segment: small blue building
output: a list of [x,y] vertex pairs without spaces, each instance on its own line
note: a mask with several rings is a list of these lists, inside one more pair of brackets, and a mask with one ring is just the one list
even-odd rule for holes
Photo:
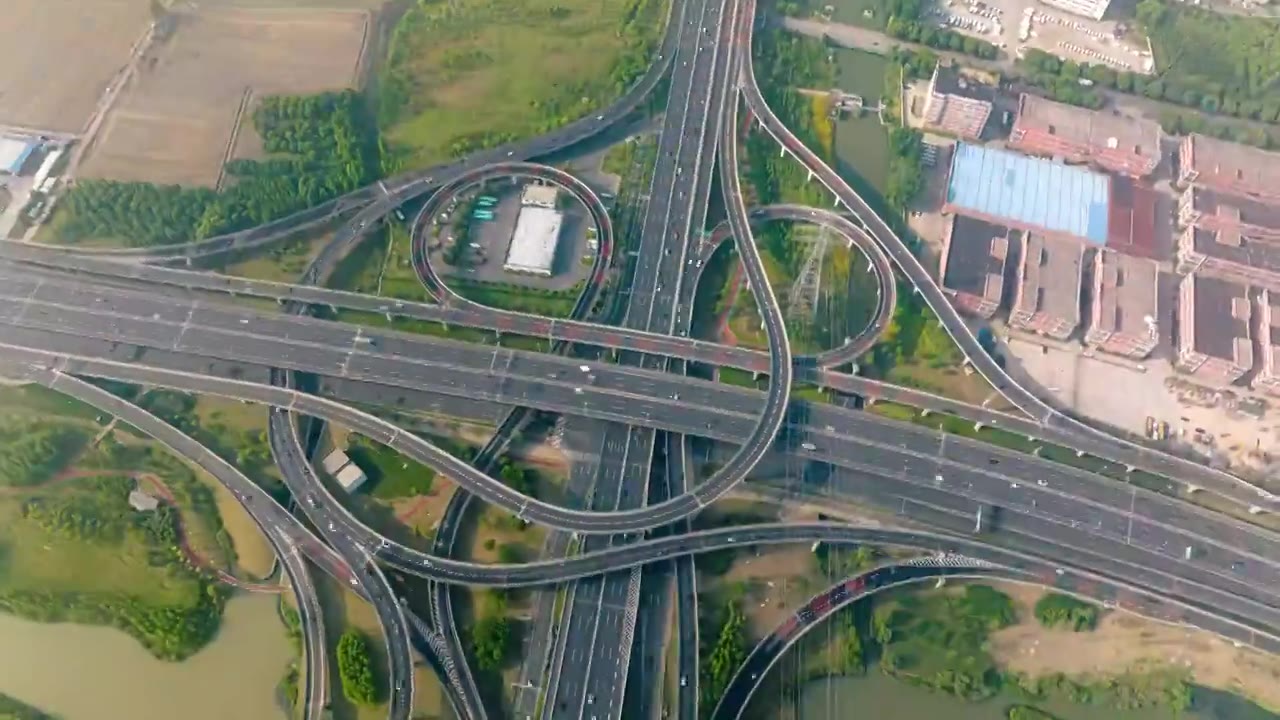
[[0,139],[0,173],[15,175],[19,173],[27,160],[39,145],[36,141],[30,139],[3,135]]

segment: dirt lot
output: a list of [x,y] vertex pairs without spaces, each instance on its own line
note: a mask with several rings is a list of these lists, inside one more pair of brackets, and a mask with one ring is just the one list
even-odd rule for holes
[[1040,588],[1009,584],[999,586],[1019,604],[1020,623],[992,634],[989,650],[1001,665],[1035,676],[1060,672],[1069,675],[1112,675],[1134,669],[1175,666],[1188,669],[1197,682],[1206,686],[1239,692],[1270,708],[1280,707],[1280,659],[1248,649],[1238,648],[1212,634],[1150,621],[1126,613],[1113,611],[1103,614],[1095,631],[1079,633],[1045,629],[1035,620],[1032,608],[1043,592]]
[[142,39],[150,22],[147,0],[4,0],[2,27],[7,39],[0,51],[0,123],[44,130],[77,133],[81,131],[111,80],[128,62],[134,45]]
[[314,10],[223,10],[176,14],[176,26],[167,38],[155,41],[140,64],[138,74],[110,114],[97,141],[84,160],[81,176],[206,186],[218,185],[224,159],[259,156],[263,150],[249,120],[256,100],[272,94],[308,94],[356,85],[372,16],[366,11]]

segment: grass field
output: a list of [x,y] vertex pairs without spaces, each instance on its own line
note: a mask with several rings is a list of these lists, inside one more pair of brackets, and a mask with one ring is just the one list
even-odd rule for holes
[[430,299],[412,264],[411,236],[408,230],[397,223],[391,223],[389,229],[367,238],[339,263],[327,285],[331,287],[427,303]]
[[[146,545],[130,539],[118,545],[94,544],[44,531],[33,522],[22,519],[20,511],[22,500],[11,497],[0,497],[0,592],[23,591],[94,593],[120,593],[138,596],[155,605],[187,605],[193,602],[199,586],[188,577],[173,578],[166,569],[151,566],[147,561],[148,551]],[[60,488],[59,492],[75,492],[75,488]]]
[[132,47],[142,39],[150,21],[147,2],[140,0],[6,0],[3,9],[7,41],[0,48],[0,95],[7,100],[0,109],[0,123],[39,129],[77,133],[81,131],[107,87],[129,60]]
[[174,13],[175,28],[170,36],[154,43],[139,63],[138,74],[113,107],[93,147],[86,154],[79,173],[85,177],[214,187],[220,180],[224,159],[261,156],[263,150],[250,121],[256,99],[275,94],[309,94],[355,86],[371,20],[368,12],[329,10],[256,10],[229,9]]
[[379,116],[384,136],[398,168],[409,169],[438,163],[471,149],[506,139],[532,136],[587,115],[621,93],[616,72],[622,62],[643,67],[647,59],[636,62],[628,45],[657,41],[663,29],[668,4],[662,0],[471,0],[464,2],[421,2],[407,12],[393,32],[384,74],[380,81]]
[[219,271],[225,274],[248,278],[284,282],[296,282],[311,260],[332,239],[332,233],[329,229],[316,232],[301,233],[297,238],[263,251],[259,251],[222,266]]

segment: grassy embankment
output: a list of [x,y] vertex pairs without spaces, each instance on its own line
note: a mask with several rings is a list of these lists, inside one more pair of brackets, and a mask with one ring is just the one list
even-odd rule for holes
[[[91,408],[39,387],[0,387],[0,550],[0,609],[37,620],[112,625],[133,636],[158,658],[183,659],[204,646],[216,633],[227,592],[192,565],[193,555],[229,572],[235,570],[239,543],[222,524],[212,483],[160,448],[119,424],[104,432],[106,419]],[[173,505],[144,513],[132,510],[126,499],[133,487],[153,488],[159,482],[173,497]]]

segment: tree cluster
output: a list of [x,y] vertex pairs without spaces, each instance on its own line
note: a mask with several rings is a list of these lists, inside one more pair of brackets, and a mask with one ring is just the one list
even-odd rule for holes
[[498,468],[498,477],[509,487],[517,492],[534,498],[538,496],[540,481],[537,471],[517,465],[505,456],[499,459]]
[[473,623],[471,630],[471,649],[479,669],[489,671],[501,669],[506,663],[512,645],[512,629],[505,612],[505,600],[496,595],[494,602],[495,607],[483,617]]
[[148,651],[160,659],[177,661],[185,659],[206,645],[217,632],[226,597],[219,586],[200,580],[194,603],[188,606],[158,606],[149,604],[135,597],[119,594],[95,594],[68,592],[12,591],[0,593],[0,610],[41,622],[68,622],[115,627],[138,639]]
[[375,681],[368,640],[362,633],[354,629],[349,629],[340,636],[337,647],[337,658],[339,674],[343,693],[353,703],[364,705],[377,704],[378,691]]
[[88,435],[77,427],[65,424],[53,424],[37,422],[20,427],[0,428],[0,486],[34,486],[46,481],[65,467],[88,442]]
[[700,710],[707,714],[714,708],[726,690],[734,674],[746,659],[745,636],[745,617],[736,601],[729,601],[724,608],[725,616],[712,646],[701,655],[702,661],[700,684]]
[[114,238],[133,248],[199,239],[260,225],[332,199],[372,181],[380,170],[377,131],[364,114],[359,96],[352,90],[308,96],[275,96],[266,98],[253,115],[254,125],[271,157],[265,160],[235,159],[224,166],[231,183],[225,191],[106,180],[81,180],[67,193],[57,227],[62,239],[72,242],[88,238]]
[[1091,630],[1095,627],[1098,619],[1098,609],[1094,605],[1064,594],[1056,593],[1048,593],[1041,597],[1034,606],[1034,613],[1038,621],[1045,627],[1063,627],[1076,632]]
[[998,48],[993,44],[977,38],[947,29],[932,27],[923,21],[894,18],[889,21],[885,32],[894,38],[923,45],[938,50],[964,54],[973,57],[990,60],[998,56]]
[[[1169,103],[1209,113],[1274,124],[1280,123],[1280,100],[1274,92],[1261,92],[1251,87],[1230,86],[1199,72],[1200,64],[1188,65],[1186,72],[1170,70],[1153,75],[1117,70],[1102,64],[1075,63],[1039,50],[1029,49],[1017,65],[1023,80],[1044,90],[1055,100],[1089,108],[1099,108],[1105,103],[1099,89],[1107,89]],[[1222,37],[1224,43],[1230,42],[1227,37]],[[1208,57],[1217,53],[1216,48]],[[1202,54],[1197,59],[1207,58]]]
[[922,163],[923,138],[920,132],[915,129],[895,126],[889,130],[890,153],[889,172],[884,195],[885,202],[899,214],[905,210],[911,201],[924,187],[925,179]]

